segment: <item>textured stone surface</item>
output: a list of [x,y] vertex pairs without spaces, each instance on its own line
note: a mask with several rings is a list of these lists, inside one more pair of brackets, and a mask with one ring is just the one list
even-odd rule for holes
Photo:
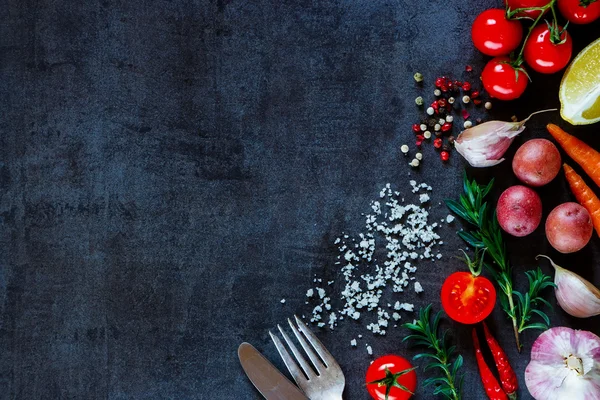
[[[283,369],[266,332],[293,314],[308,314],[304,296],[316,274],[335,278],[335,238],[343,232],[360,233],[369,204],[387,181],[404,191],[410,176],[433,185],[432,213],[440,218],[448,213],[439,203],[445,196],[459,194],[463,162],[456,156],[444,168],[428,146],[423,167],[412,173],[398,149],[402,143],[413,143],[410,125],[420,116],[412,100],[422,92],[429,99],[431,90],[415,87],[411,74],[420,69],[429,81],[439,74],[464,75],[464,64],[471,63],[478,72],[486,61],[469,43],[472,14],[496,3],[475,1],[303,1],[299,0],[133,1],[110,0],[77,2],[5,0],[0,12],[0,399],[259,399],[239,366],[235,350],[241,341],[250,341]],[[334,332],[318,333],[347,373],[346,399],[366,399],[362,378],[370,360],[363,343],[372,344],[376,356],[386,353],[416,354],[400,342],[405,332],[399,328],[382,338],[369,336],[360,324],[346,323]],[[538,229],[529,239],[508,241],[517,272],[535,265],[534,254],[545,253],[597,283],[598,238],[577,256],[557,256]],[[436,264],[423,263],[417,275],[427,291],[397,299],[440,307],[437,292],[444,276],[459,267],[455,224],[440,231],[446,243],[446,258]],[[533,76],[531,88],[519,103],[495,107],[490,117],[504,118],[555,105],[559,77]],[[465,398],[480,399],[484,396],[470,348],[470,327],[453,325],[454,338],[466,359]],[[517,356],[507,323],[497,310],[493,325],[522,378],[529,351]],[[561,178],[541,190],[545,212],[570,197]],[[557,309],[552,322],[599,331],[598,319],[575,321]],[[572,29],[578,50],[597,36],[600,24]],[[477,175],[499,177],[498,190],[514,182],[508,163]],[[545,134],[543,124],[560,119],[556,114],[537,117],[520,140]],[[596,146],[597,126],[574,130]],[[538,333],[529,331],[522,336],[527,350]],[[365,335],[357,350],[348,345],[360,332]],[[433,398],[429,389],[419,389],[418,399]]]

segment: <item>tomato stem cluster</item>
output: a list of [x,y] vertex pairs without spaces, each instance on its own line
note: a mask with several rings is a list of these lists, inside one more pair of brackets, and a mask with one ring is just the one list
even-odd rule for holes
[[528,11],[540,11],[539,14],[529,28],[517,57],[513,60],[512,64],[515,68],[519,68],[524,62],[523,55],[525,48],[525,46],[533,30],[538,24],[548,9],[550,9],[553,15],[553,26],[558,27],[557,15],[555,10],[556,0],[552,0],[544,6],[540,7],[520,8],[513,10],[507,9],[507,19],[517,19],[526,18],[530,19],[530,17],[517,17],[517,15],[523,12]]

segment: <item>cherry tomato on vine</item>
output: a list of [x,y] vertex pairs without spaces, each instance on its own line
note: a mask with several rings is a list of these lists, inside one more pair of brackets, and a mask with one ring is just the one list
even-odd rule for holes
[[528,65],[537,72],[549,74],[557,72],[566,67],[570,60],[572,55],[572,40],[568,32],[561,27],[552,28],[547,25],[538,25],[533,30],[524,47],[524,58]]
[[387,400],[404,400],[409,399],[416,390],[417,382],[417,377],[413,367],[408,360],[402,357],[394,355],[387,355],[378,358],[370,365],[366,373],[366,377],[367,389],[372,398],[378,400],[385,400],[387,395]]
[[485,89],[491,96],[500,100],[512,100],[521,96],[525,90],[529,81],[526,72],[522,67],[516,68],[511,65],[509,57],[496,57],[487,63],[481,75],[481,78]]
[[496,299],[496,291],[491,281],[485,277],[479,276],[475,276],[469,272],[455,272],[446,279],[442,286],[441,293],[442,306],[447,315],[455,321],[466,324],[475,324],[485,319],[492,311],[495,305]]
[[558,7],[562,15],[570,22],[576,24],[587,24],[594,21],[600,17],[600,0],[558,0]]
[[[514,10],[523,8],[542,7],[547,5],[552,0],[505,0],[505,4],[510,10]],[[540,10],[528,10],[526,11],[522,11],[516,14],[515,17],[527,17],[535,19],[539,16],[542,11]]]
[[471,32],[472,40],[476,48],[484,54],[494,56],[507,55],[518,47],[521,41],[523,34],[523,30],[520,22],[516,20],[506,20],[505,9],[488,9],[479,14],[473,23]]

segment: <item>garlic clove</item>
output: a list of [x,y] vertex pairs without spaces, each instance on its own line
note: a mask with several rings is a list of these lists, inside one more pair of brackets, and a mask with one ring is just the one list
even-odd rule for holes
[[557,301],[561,308],[570,315],[580,318],[588,318],[596,315],[600,315],[600,290],[591,283],[577,274],[555,264],[552,259],[544,255],[539,255],[535,258],[543,257],[548,259],[555,270],[555,276],[554,283],[556,284],[555,293]]
[[522,121],[517,122],[489,121],[466,129],[460,133],[454,143],[457,151],[468,161],[471,166],[480,168],[494,166],[504,161],[503,155],[508,149],[512,143],[515,137],[519,135],[525,128],[525,124],[533,115],[544,112],[551,111],[555,111],[556,109],[544,110],[533,113],[527,118]]

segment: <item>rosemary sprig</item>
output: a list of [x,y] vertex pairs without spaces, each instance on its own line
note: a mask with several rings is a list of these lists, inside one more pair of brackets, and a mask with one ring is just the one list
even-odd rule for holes
[[[523,295],[517,291],[513,291],[518,300],[517,305],[518,313],[521,317],[519,323],[519,333],[527,329],[540,329],[544,330],[549,329],[550,321],[546,314],[535,307],[539,305],[544,305],[551,309],[550,303],[540,296],[540,292],[546,288],[553,287],[557,287],[549,276],[544,274],[539,267],[535,270],[525,271],[529,284],[529,291]],[[544,322],[540,322],[528,323],[533,314],[537,314]]]
[[458,371],[463,363],[463,359],[461,355],[455,356],[455,346],[448,347],[446,338],[447,330],[440,334],[439,329],[439,324],[442,312],[440,310],[431,320],[430,316],[431,312],[431,304],[419,310],[419,319],[414,323],[406,323],[402,325],[414,333],[405,337],[402,341],[411,341],[413,345],[424,346],[429,352],[417,354],[413,359],[428,358],[432,360],[424,369],[424,371],[434,368],[440,370],[442,376],[430,377],[423,382],[424,386],[434,385],[434,395],[440,394],[451,400],[460,400],[463,375],[458,376]]
[[[486,256],[493,262],[486,262],[485,266],[492,274],[504,296],[500,297],[502,307],[512,322],[517,347],[520,352],[522,346],[520,342],[519,333],[526,329],[538,328],[547,329],[549,320],[546,314],[536,306],[543,305],[550,305],[538,295],[542,290],[553,285],[548,277],[539,270],[526,272],[529,283],[529,289],[525,296],[513,289],[512,269],[496,214],[485,200],[493,186],[493,179],[486,185],[480,185],[474,180],[470,182],[465,173],[463,188],[463,192],[460,196],[459,201],[445,200],[446,205],[451,211],[474,227],[471,231],[459,231],[458,235],[470,245],[477,249],[486,249]],[[529,323],[534,313],[542,318],[544,323]],[[514,299],[515,295],[518,301],[515,305]]]

